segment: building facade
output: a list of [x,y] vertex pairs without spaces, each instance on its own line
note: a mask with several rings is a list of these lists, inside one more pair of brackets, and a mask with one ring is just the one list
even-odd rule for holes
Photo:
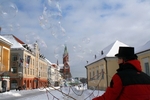
[[9,73],[10,65],[9,61],[10,63],[10,50],[12,43],[0,35],[0,92],[7,91],[11,90],[10,89],[10,83],[9,85],[10,80]]
[[44,56],[40,54],[39,47],[38,48],[38,43],[36,42],[33,44],[26,44],[22,41],[13,35],[7,34],[6,34],[2,36],[6,38],[14,44],[11,48],[10,66],[10,87],[11,89],[15,89],[16,87],[21,86],[22,87],[25,83],[26,89],[32,89],[40,87],[42,87],[48,83],[47,80],[47,72],[48,66]]
[[56,64],[51,64],[50,69],[51,67],[50,76],[50,81],[51,85],[55,86],[59,86],[62,80],[62,78],[59,70],[60,70],[58,65]]
[[142,68],[142,71],[149,75],[150,77],[150,50],[142,52],[141,52],[137,54],[138,56],[139,61],[140,60]]
[[112,77],[116,72],[116,71],[119,67],[117,62],[117,58],[114,55],[118,53],[119,46],[129,46],[119,41],[115,41],[115,42],[111,44],[105,48],[101,51],[101,55],[97,56],[95,54],[95,56],[94,60],[88,61],[87,65],[85,66],[87,75],[87,87],[90,89],[96,89],[105,90],[109,85],[110,87],[110,82],[112,78]]
[[136,50],[136,53],[138,57],[138,60],[140,60],[142,68],[142,71],[149,75],[150,77],[150,41],[148,41],[148,42],[140,47],[139,46]]
[[[88,81],[87,82],[88,88],[94,89],[105,90],[109,85],[113,75],[116,73],[116,69],[119,67],[117,61],[116,57],[113,56],[117,53],[117,52],[119,46],[128,46],[122,43],[120,45],[119,41],[117,41],[112,45],[107,46],[112,48],[108,48],[106,47],[103,51],[102,49],[101,55],[98,59],[94,58],[96,59],[90,63],[89,63],[85,66],[86,70],[87,76]],[[139,47],[135,48],[135,54],[137,54],[138,58],[138,59],[141,63],[142,71],[149,75],[150,77],[150,41],[147,42],[147,43]],[[117,48],[117,49],[114,49],[114,47]],[[111,56],[108,54],[112,54]]]

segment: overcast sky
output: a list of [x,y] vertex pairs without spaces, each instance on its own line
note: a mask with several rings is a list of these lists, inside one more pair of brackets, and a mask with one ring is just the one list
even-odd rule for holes
[[64,50],[64,45],[66,45],[68,49],[69,55],[69,60],[71,71],[73,77],[80,76],[86,76],[86,68],[85,70],[86,61],[93,58],[94,60],[94,54],[99,55],[100,51],[106,47],[110,44],[118,40],[130,46],[138,47],[144,44],[150,40],[150,0],[0,0],[0,26],[2,27],[1,34],[12,34],[14,35],[26,43],[31,44],[37,40],[40,47],[41,54],[45,55],[45,57],[53,63],[56,63],[58,58],[59,63],[62,64],[62,57]]

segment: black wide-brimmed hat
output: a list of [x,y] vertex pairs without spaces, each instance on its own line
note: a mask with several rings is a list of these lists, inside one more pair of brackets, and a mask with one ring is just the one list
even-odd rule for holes
[[118,54],[114,55],[117,57],[120,57],[128,59],[129,57],[129,59],[132,58],[136,57],[136,54],[134,54],[134,47],[119,47],[119,51]]

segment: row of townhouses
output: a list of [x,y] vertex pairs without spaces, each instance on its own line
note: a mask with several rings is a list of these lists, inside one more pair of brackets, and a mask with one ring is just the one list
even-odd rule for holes
[[[94,89],[105,90],[110,84],[110,80],[111,82],[112,77],[116,72],[116,71],[119,67],[117,62],[117,58],[114,55],[118,53],[118,50],[120,46],[130,46],[128,45],[123,43],[117,40],[118,41],[116,41],[108,46],[102,50],[100,55],[95,55],[95,58],[88,61],[87,62],[86,67],[85,65],[87,76],[87,87],[90,89]],[[149,41],[141,47],[135,48],[135,53],[137,54],[138,58],[138,59],[141,63],[142,69],[146,74],[150,75],[150,41]]]
[[[37,42],[36,42],[33,44],[27,44],[22,41],[15,36],[11,34],[1,34],[0,37],[0,92],[7,91],[8,91],[11,89],[15,89],[16,87],[25,85],[27,89],[33,89],[37,88],[42,87],[45,85],[51,84],[52,85],[59,85],[59,83],[63,80],[62,73],[60,73],[60,69],[59,64],[52,63],[41,54],[40,51],[39,47]],[[63,72],[62,68],[61,71]]]

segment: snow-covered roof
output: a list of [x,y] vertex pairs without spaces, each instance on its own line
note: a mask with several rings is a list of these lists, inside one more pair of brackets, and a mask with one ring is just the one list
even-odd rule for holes
[[51,65],[52,64],[49,60],[45,58],[46,61]]
[[120,46],[129,46],[125,44],[117,40],[118,41],[116,41],[108,46],[109,47],[104,48],[108,50],[108,52],[106,52],[106,57],[114,57],[115,55],[116,54],[117,54]]
[[13,45],[11,42],[2,36],[0,34],[0,40],[8,44],[9,45]]
[[101,55],[99,56],[96,55],[96,58],[90,61],[88,61],[88,64],[86,65],[88,65],[97,61],[104,58],[109,57],[115,57],[115,54],[119,53],[118,52],[119,47],[122,46],[127,46],[127,47],[129,46],[117,40],[102,50],[101,51]]
[[148,42],[141,46],[135,49],[135,53],[138,53],[143,52],[149,50],[150,50],[150,41],[148,41]]
[[[12,48],[24,48],[21,43],[18,42],[15,37],[11,34],[3,34],[1,35],[13,44],[11,47]],[[20,41],[21,41],[21,40],[20,39]]]

